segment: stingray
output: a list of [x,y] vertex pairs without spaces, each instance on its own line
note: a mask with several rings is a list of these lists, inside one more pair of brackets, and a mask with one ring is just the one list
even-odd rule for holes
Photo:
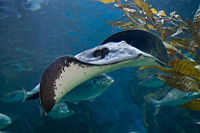
[[150,65],[166,65],[168,62],[168,56],[165,48],[161,40],[156,36],[148,32],[141,30],[129,30],[125,31],[122,31],[112,35],[103,41],[102,44],[94,48],[84,51],[80,53],[75,56],[68,56],[68,55],[58,58],[51,63],[42,74],[40,82],[40,92],[39,92],[41,104],[47,115],[51,111],[52,107],[66,94],[79,85],[88,80],[98,76],[103,73],[107,73],[121,68],[137,66]]

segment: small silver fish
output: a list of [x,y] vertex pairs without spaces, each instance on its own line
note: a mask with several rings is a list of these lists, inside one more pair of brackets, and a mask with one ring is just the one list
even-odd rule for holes
[[27,2],[23,3],[23,7],[28,10],[32,11],[36,11],[40,9],[42,4],[47,5],[48,5],[49,0],[27,0]]
[[155,105],[155,111],[154,115],[157,115],[159,112],[160,106],[175,106],[183,104],[195,99],[199,97],[200,95],[200,93],[194,92],[184,92],[177,89],[171,89],[173,90],[169,91],[167,95],[162,99],[160,101],[158,100],[153,99],[149,97],[147,99],[148,101]]
[[26,62],[27,63],[20,62],[19,63],[13,64],[12,63],[13,69],[13,70],[17,71],[22,72],[32,71],[32,66],[31,66]]
[[5,102],[14,102],[23,101],[26,96],[26,91],[24,90],[13,90],[15,91],[8,92],[2,95],[1,100]]
[[71,110],[70,110],[66,104],[67,103],[62,102],[60,103],[55,104],[55,105],[49,114],[49,116],[56,119],[60,119],[65,118],[70,116],[75,112]]
[[0,131],[0,133],[10,133],[12,132],[4,131]]
[[91,101],[93,100],[102,94],[113,84],[114,80],[109,76],[105,74],[103,74],[99,76],[80,85],[72,90],[63,97],[63,99],[69,101],[73,102],[88,101],[88,100]]
[[26,95],[25,100],[28,100],[35,99],[39,98],[39,94],[40,84],[37,84],[36,86],[29,91],[26,91]]
[[7,18],[11,15],[12,9],[6,6],[0,5],[0,20]]
[[36,93],[39,92],[40,84],[38,84],[32,89],[30,90],[32,91],[27,91],[27,95],[31,95]]
[[10,117],[4,114],[0,113],[0,129],[2,129],[8,126],[8,125],[12,123],[12,121]]
[[23,102],[28,99],[35,99],[39,97],[39,93],[37,92],[39,92],[40,84],[37,84],[34,88],[29,91],[25,90],[26,89],[21,90],[17,90],[13,91],[3,94],[2,98],[1,99],[2,101],[7,102],[12,102],[23,101]]

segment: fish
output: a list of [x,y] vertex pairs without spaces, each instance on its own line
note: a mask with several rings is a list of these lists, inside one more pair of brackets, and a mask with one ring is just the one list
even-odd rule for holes
[[68,101],[75,102],[88,101],[92,101],[96,98],[101,95],[113,84],[114,80],[109,76],[105,74],[103,74],[91,80],[85,82],[72,90],[63,97],[63,99]]
[[200,121],[196,121],[195,124],[200,125]]
[[0,20],[8,18],[11,14],[11,11],[12,9],[6,6],[0,6]]
[[[37,84],[36,86],[29,91],[25,90],[26,89],[20,90],[16,90],[8,92],[4,94],[3,95],[1,98],[2,101],[7,102],[16,102],[21,101],[23,102],[29,99],[37,99],[39,97],[39,90],[40,84]],[[36,94],[37,92],[38,94]]]
[[4,114],[0,113],[0,129],[2,129],[6,127],[12,123],[12,121],[10,117]]
[[0,131],[0,133],[10,133],[12,132],[4,131]]
[[86,81],[104,73],[111,72],[121,68],[138,66],[142,66],[146,64],[151,65],[166,65],[168,61],[167,53],[162,41],[154,35],[148,32],[141,30],[130,30],[126,31],[122,31],[111,36],[104,40],[102,44],[94,48],[84,51],[80,53],[75,56],[68,56],[68,55],[58,58],[54,61],[46,68],[42,74],[40,82],[40,101],[43,108],[46,114],[48,114],[54,105],[68,93],[73,89]]
[[0,133],[10,133],[12,132],[6,131],[0,131]]
[[3,19],[5,19],[9,17],[9,15],[4,13],[0,12],[0,20]]
[[23,72],[32,71],[33,67],[32,69],[32,65],[31,67],[27,62],[26,64],[22,63],[15,63],[17,64],[12,64],[14,72],[15,71]]
[[40,9],[41,9],[41,5],[44,4],[44,5],[48,5],[49,0],[27,0],[27,1],[23,3],[23,7],[28,10],[32,11],[36,11]]
[[40,84],[37,84],[37,85],[30,90],[31,91],[26,91],[26,97],[24,99],[26,100],[24,101],[37,99],[39,98],[39,92]]
[[147,101],[151,103],[155,106],[155,110],[154,114],[155,116],[158,115],[160,107],[163,106],[178,106],[193,100],[199,97],[200,95],[200,93],[194,92],[184,92],[177,89],[174,89],[170,90],[164,98],[160,100],[157,100],[150,97],[147,97]]
[[17,11],[18,10],[11,5],[13,4],[9,5],[8,3],[10,2],[6,1],[2,1],[0,0],[0,20],[6,19],[6,18],[16,15],[16,19],[17,17],[18,19],[21,18],[21,14]]
[[23,103],[25,96],[26,98],[26,92],[23,88],[23,90],[16,90],[8,92],[3,94],[0,99],[5,102],[15,102],[22,101]]
[[58,103],[57,102],[49,114],[50,117],[56,119],[60,119],[68,117],[72,115],[73,113],[74,115],[74,111],[69,109],[67,105],[65,104],[67,103],[61,102]]
[[[101,75],[86,82],[85,82],[74,89],[65,95],[62,100],[65,100],[70,101],[75,103],[83,101],[92,101],[96,98],[101,95],[113,84],[114,80],[109,76],[105,74],[103,74]],[[26,96],[25,100],[38,99],[39,97],[39,90],[40,84],[37,84],[31,91],[27,92],[27,98]]]

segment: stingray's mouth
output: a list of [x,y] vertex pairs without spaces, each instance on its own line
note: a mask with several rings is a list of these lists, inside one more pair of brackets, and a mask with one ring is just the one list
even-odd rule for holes
[[74,57],[68,56],[61,57],[52,62],[43,73],[41,78],[40,85],[40,97],[41,103],[46,113],[50,111],[55,104],[57,102],[66,94],[77,86],[84,82],[88,80],[104,73],[110,72],[118,69],[130,66],[136,66],[162,64],[164,65],[167,64],[168,59],[166,51],[162,42],[159,38],[145,31],[137,30],[129,30],[127,31],[119,32],[106,39],[101,45],[91,49],[85,51],[80,53]]

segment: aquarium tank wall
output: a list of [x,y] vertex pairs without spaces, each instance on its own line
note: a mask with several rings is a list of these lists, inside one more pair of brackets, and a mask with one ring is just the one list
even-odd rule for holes
[[0,94],[0,133],[46,133],[159,133],[200,133],[200,92],[200,0],[194,0],[80,0],[0,0]]

